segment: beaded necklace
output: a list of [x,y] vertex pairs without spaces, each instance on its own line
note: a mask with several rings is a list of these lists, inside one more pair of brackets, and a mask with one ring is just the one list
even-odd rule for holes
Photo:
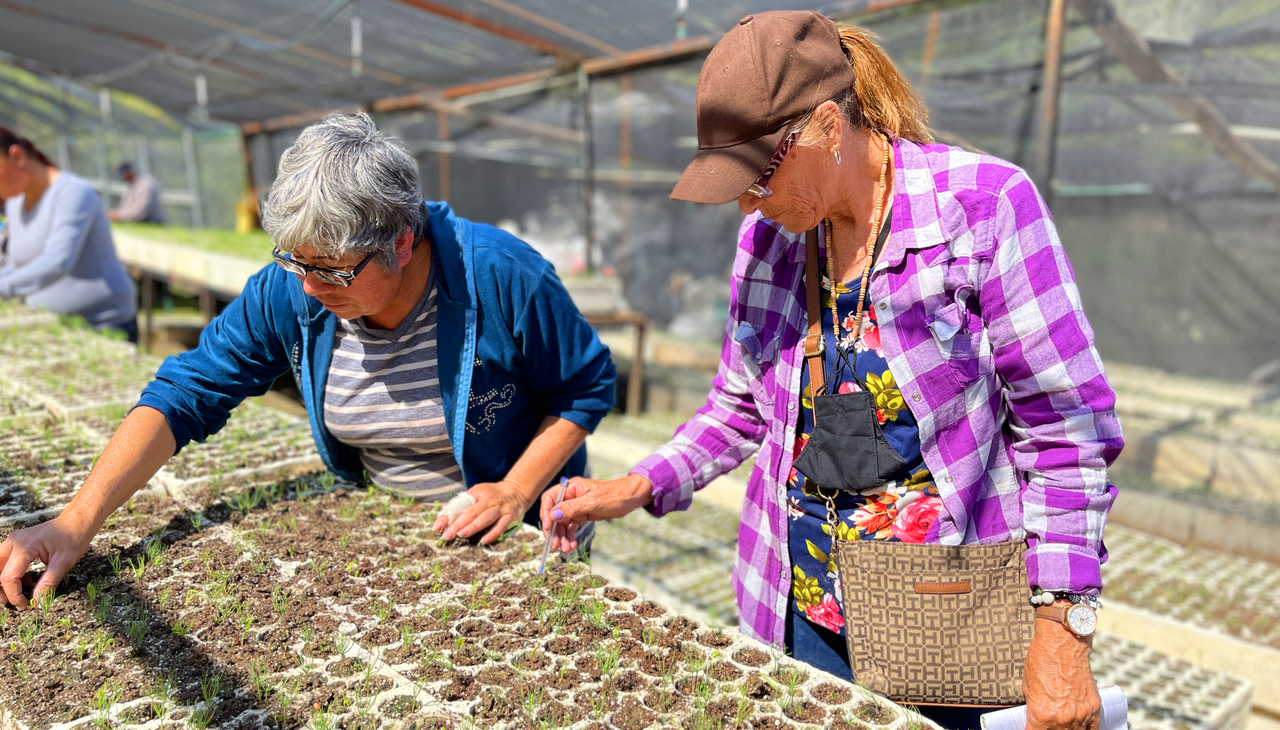
[[[867,262],[862,273],[858,302],[851,331],[856,339],[861,336],[860,330],[875,248],[883,221],[883,215],[887,183],[887,174],[891,145],[890,140],[885,136],[885,145],[879,179],[879,193],[872,222],[872,233],[867,246]],[[840,342],[840,328],[837,307],[836,278],[834,272],[834,252],[832,246],[832,224],[830,218],[825,218],[824,223],[828,276],[831,286],[830,299],[833,333],[838,347]]]

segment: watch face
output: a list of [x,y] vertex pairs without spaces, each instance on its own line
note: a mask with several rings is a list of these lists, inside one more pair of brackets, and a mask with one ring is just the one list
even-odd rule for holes
[[1091,607],[1081,604],[1071,606],[1067,614],[1067,623],[1070,630],[1078,636],[1084,637],[1091,636],[1097,628],[1097,614]]

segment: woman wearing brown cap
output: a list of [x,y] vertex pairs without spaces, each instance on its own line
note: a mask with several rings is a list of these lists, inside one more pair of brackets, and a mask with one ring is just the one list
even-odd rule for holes
[[1113,399],[1067,261],[1046,207],[1024,172],[1002,160],[932,143],[922,103],[869,35],[810,12],[775,12],[746,17],[710,52],[700,75],[697,100],[699,150],[671,197],[709,204],[737,201],[743,213],[722,362],[707,403],[665,446],[617,481],[573,480],[560,506],[543,499],[544,524],[556,523],[557,545],[571,550],[573,529],[584,520],[612,519],[643,506],[656,516],[688,507],[695,491],[758,451],[743,510],[734,576],[742,631],[803,660],[921,709],[946,727],[975,727],[986,708],[1027,702],[1029,728],[1096,729],[1100,703],[1088,662],[1101,585],[1102,531],[1115,492],[1105,473],[1123,445]]

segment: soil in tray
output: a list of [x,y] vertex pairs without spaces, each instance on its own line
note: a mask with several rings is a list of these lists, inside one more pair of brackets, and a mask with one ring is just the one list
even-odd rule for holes
[[[540,537],[519,529],[494,546],[440,545],[429,528],[438,505],[405,502],[375,493],[324,490],[310,477],[255,490],[252,501],[238,491],[193,513],[161,502],[136,502],[119,513],[64,582],[57,600],[37,611],[0,613],[0,704],[33,730],[83,718],[104,719],[104,709],[128,702],[130,715],[113,719],[119,725],[183,720],[196,727],[304,727],[367,730],[401,717],[420,724],[470,719],[483,728],[569,724],[670,727],[686,725],[689,717],[717,718],[714,727],[732,727],[748,702],[751,716],[788,726],[769,687],[743,660],[762,657],[686,619],[655,611],[634,593],[606,587],[581,564],[558,564],[545,576],[534,575]],[[801,722],[828,715],[820,703],[806,698],[787,713]]]

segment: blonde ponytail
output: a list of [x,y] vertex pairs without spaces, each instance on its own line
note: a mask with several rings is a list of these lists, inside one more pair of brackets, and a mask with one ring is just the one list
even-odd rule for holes
[[901,138],[918,143],[929,143],[934,140],[927,126],[928,114],[923,103],[869,31],[852,26],[838,25],[842,48],[849,59],[855,74],[854,94],[842,105],[847,116],[857,126],[886,131],[895,138]]

